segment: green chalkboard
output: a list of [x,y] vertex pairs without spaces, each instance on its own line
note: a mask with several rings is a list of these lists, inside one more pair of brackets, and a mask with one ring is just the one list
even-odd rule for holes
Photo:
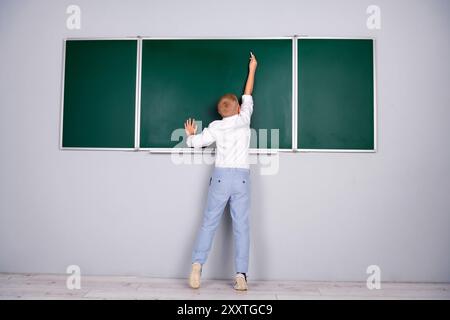
[[137,52],[137,40],[66,40],[65,50],[63,110],[62,143],[62,148],[134,148],[135,132],[135,108],[136,86]]
[[[203,128],[213,121],[220,118],[216,110],[217,99],[225,93],[233,93],[241,98],[248,72],[249,51],[254,52],[258,60],[254,92],[254,111],[251,124],[253,130],[251,148],[293,149],[292,138],[293,56],[292,38],[263,38],[259,39],[118,39],[92,40],[72,39],[65,42],[61,148],[108,148],[131,149],[135,148],[135,137],[139,137],[139,145],[141,149],[181,147],[184,133],[183,121],[191,116],[201,123]],[[370,39],[332,39],[302,38],[297,40],[297,112],[295,136],[299,150],[356,150],[371,151],[375,149],[374,127],[375,95],[374,70],[374,42]],[[136,128],[136,105],[140,111]],[[269,140],[273,129],[277,131],[274,135],[275,141]]]
[[[251,143],[253,147],[283,149],[292,149],[292,39],[144,39],[142,47],[141,113],[140,118],[140,148],[166,148],[179,146],[183,138],[175,134],[176,141],[171,141],[172,133],[178,128],[183,128],[184,120],[191,117],[201,121],[204,128],[212,121],[221,118],[216,109],[217,100],[225,93],[234,93],[240,100],[248,73],[249,52],[251,51],[257,56],[258,64],[253,94],[254,109],[250,126],[259,133],[259,129],[267,129],[267,145],[262,144],[260,139],[256,147],[254,136]],[[279,144],[271,143],[271,129],[279,129]]]
[[335,149],[358,150],[374,150],[374,85],[373,40],[369,39],[298,39],[298,149]]

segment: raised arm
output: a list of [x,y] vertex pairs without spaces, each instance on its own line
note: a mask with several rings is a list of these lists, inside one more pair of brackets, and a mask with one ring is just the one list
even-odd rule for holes
[[255,73],[257,65],[257,61],[253,53],[251,51],[250,53],[251,57],[250,58],[249,67],[249,71],[245,87],[244,94],[245,95],[252,95],[253,90]]
[[250,52],[251,55],[249,65],[249,71],[245,87],[244,93],[242,97],[242,103],[240,107],[240,111],[239,112],[241,117],[246,123],[250,123],[250,119],[253,111],[253,99],[252,95],[254,83],[255,73],[257,65],[256,59],[252,52]]

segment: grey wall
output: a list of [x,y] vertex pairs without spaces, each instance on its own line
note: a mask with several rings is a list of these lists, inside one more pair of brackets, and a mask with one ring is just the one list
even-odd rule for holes
[[[190,36],[278,36],[298,34],[321,36],[374,36],[377,40],[378,103],[378,152],[374,154],[281,154],[278,175],[260,176],[259,165],[252,166],[252,233],[250,276],[254,279],[366,280],[366,266],[377,263],[382,269],[382,280],[405,281],[450,281],[450,154],[448,145],[450,112],[449,29],[450,1],[440,1],[229,1],[0,1],[0,149],[0,271],[64,273],[68,264],[78,264],[84,274],[119,274],[161,277],[184,277],[189,273],[190,254],[201,217],[211,165],[174,165],[168,155],[111,151],[59,151],[62,39],[66,37],[127,36],[133,35],[185,37]],[[203,274],[209,278],[225,278],[234,274],[231,219],[225,214]],[[75,31],[66,30],[66,6],[77,3],[82,9],[82,29]],[[371,3],[381,6],[382,28],[375,31],[366,29],[366,9]]]

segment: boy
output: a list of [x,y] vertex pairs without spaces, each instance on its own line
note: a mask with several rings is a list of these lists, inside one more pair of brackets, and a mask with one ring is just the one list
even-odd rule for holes
[[232,218],[235,249],[235,265],[236,273],[234,285],[235,290],[248,290],[247,277],[249,254],[249,224],[250,202],[250,174],[248,156],[248,152],[250,141],[250,120],[253,109],[253,101],[252,94],[257,63],[255,56],[250,52],[249,72],[242,100],[242,105],[240,107],[236,96],[232,94],[226,94],[220,98],[217,106],[218,112],[224,119],[211,122],[200,134],[196,134],[197,127],[194,120],[189,119],[184,123],[187,136],[187,146],[192,147],[202,147],[216,142],[216,150],[215,167],[209,182],[208,197],[201,228],[196,241],[195,247],[192,253],[192,266],[189,283],[192,288],[199,288],[202,265],[205,263],[210,250],[215,231],[219,223],[224,209],[228,201],[230,202],[230,210]]

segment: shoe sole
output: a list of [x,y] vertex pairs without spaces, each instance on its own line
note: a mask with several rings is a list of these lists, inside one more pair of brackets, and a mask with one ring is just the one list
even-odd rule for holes
[[194,266],[192,269],[189,279],[189,283],[190,287],[194,289],[198,289],[200,286],[200,268],[198,268]]
[[236,285],[235,283],[234,289],[238,291],[247,291],[248,289],[248,287],[246,281],[242,278],[237,278],[236,281]]
[[191,288],[196,289],[198,289],[200,286],[200,281],[195,279],[190,278],[189,283]]

